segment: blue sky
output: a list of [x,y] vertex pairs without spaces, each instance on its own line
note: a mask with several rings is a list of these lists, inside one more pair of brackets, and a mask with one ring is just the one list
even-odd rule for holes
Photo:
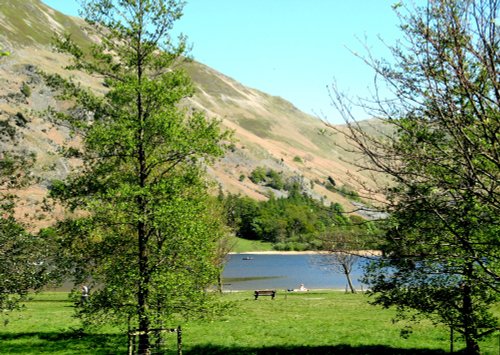
[[[176,24],[176,31],[186,34],[193,47],[191,54],[195,59],[231,77],[245,85],[286,99],[305,112],[326,117],[333,122],[342,121],[331,106],[326,86],[335,80],[338,86],[352,96],[368,96],[373,79],[373,73],[362,61],[354,56],[351,51],[365,53],[361,41],[366,41],[376,58],[389,55],[377,36],[380,36],[389,43],[393,43],[399,34],[397,27],[397,18],[391,7],[395,0],[188,0],[184,10],[184,17]],[[77,0],[41,0],[48,5],[66,14],[78,15]],[[360,118],[367,118],[359,111]]]

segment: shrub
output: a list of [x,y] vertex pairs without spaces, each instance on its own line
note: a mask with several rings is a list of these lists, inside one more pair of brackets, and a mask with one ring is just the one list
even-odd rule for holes
[[257,167],[251,172],[250,179],[253,183],[258,184],[266,180],[266,172],[265,168],[261,167]]
[[267,186],[271,187],[277,190],[281,190],[284,188],[285,184],[284,182],[281,174],[271,169],[267,172],[267,176],[270,180],[267,184]]
[[23,83],[21,87],[21,93],[27,98],[31,96],[31,89],[28,84],[24,83]]
[[290,251],[290,247],[289,243],[284,242],[280,242],[273,245],[273,249],[280,251]]

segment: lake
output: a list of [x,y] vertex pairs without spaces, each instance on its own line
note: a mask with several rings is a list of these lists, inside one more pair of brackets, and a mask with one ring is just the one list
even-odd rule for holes
[[[306,288],[313,289],[345,289],[347,282],[344,274],[337,272],[324,270],[313,260],[318,256],[310,255],[290,255],[268,254],[231,254],[223,274],[223,281],[225,290],[286,289],[297,289],[300,284],[304,284]],[[351,278],[356,289],[360,290],[362,286],[358,280],[362,274],[361,265],[364,261],[360,260],[357,267],[354,268],[351,274]]]
[[[273,254],[231,254],[223,273],[224,291],[237,290],[274,289],[280,290],[297,289],[302,284],[309,289],[345,289],[347,283],[344,273],[324,270],[313,262],[316,255],[295,254],[291,255]],[[351,273],[351,278],[355,288],[361,290],[362,285],[358,280],[362,274],[361,265],[366,262],[361,259]],[[60,287],[48,290],[69,291],[74,285],[70,282],[66,282]],[[245,257],[252,260],[244,260]]]

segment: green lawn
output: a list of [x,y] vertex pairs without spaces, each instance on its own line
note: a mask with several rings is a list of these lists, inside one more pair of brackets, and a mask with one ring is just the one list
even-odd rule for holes
[[235,237],[233,239],[234,246],[232,252],[240,253],[245,252],[268,251],[273,250],[273,244],[268,242],[264,242],[256,240],[249,240],[241,238]]
[[[447,329],[437,328],[428,322],[415,326],[408,340],[399,336],[403,324],[392,324],[393,312],[368,305],[366,296],[346,294],[333,291],[316,291],[304,293],[292,293],[278,292],[276,300],[265,297],[254,300],[251,291],[223,294],[222,299],[233,304],[231,311],[221,319],[208,322],[194,321],[183,323],[184,354],[365,354],[445,354],[449,349],[449,334]],[[13,313],[4,320],[10,321],[5,325],[0,325],[0,354],[57,354],[125,354],[127,338],[116,329],[111,328],[81,332],[78,320],[72,317],[73,308],[65,293],[47,293],[36,296],[33,301],[28,302],[24,311]],[[480,345],[484,354],[498,355],[498,334]],[[175,335],[172,335],[169,344],[171,350],[168,354],[175,354]],[[464,343],[456,342],[455,349],[460,349]]]

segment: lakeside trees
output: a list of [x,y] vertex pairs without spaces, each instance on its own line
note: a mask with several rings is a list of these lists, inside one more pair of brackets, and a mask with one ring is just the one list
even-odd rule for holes
[[[499,2],[495,0],[453,1],[452,0],[429,1],[424,7],[406,8],[401,2],[395,5],[401,20],[402,42],[390,48],[395,64],[374,59],[371,55],[364,59],[376,72],[378,84],[375,98],[360,103],[368,112],[393,129],[392,133],[368,134],[352,115],[348,101],[334,86],[331,97],[346,121],[348,129],[346,134],[358,152],[367,157],[369,162],[363,167],[392,176],[392,184],[383,191],[391,217],[386,225],[383,243],[384,256],[368,268],[365,278],[377,303],[387,307],[395,306],[401,311],[409,310],[411,314],[423,315],[448,326],[464,336],[467,354],[479,354],[478,340],[494,331],[498,325],[488,309],[500,296],[500,222],[499,218],[500,170],[499,134],[500,128],[500,51]],[[382,82],[393,95],[386,95],[380,88]]]
[[182,3],[175,1],[95,1],[85,2],[85,18],[100,35],[102,42],[92,48],[91,55],[87,56],[68,38],[60,39],[59,48],[74,55],[74,68],[101,76],[109,89],[103,97],[94,96],[83,90],[75,90],[77,101],[88,119],[71,117],[84,137],[83,167],[67,181],[53,183],[52,194],[77,213],[78,218],[60,224],[63,261],[68,263],[81,281],[99,284],[80,313],[88,321],[107,321],[113,319],[139,330],[139,354],[149,354],[153,346],[149,330],[161,327],[176,314],[199,314],[206,310],[208,298],[204,288],[215,283],[218,271],[213,262],[218,240],[224,231],[219,218],[214,218],[202,163],[208,163],[222,154],[227,133],[220,130],[218,122],[207,120],[202,113],[182,108],[182,100],[194,93],[190,80],[177,66],[183,59],[185,46],[182,40],[174,46],[169,35],[174,22],[181,16]]
[[[376,248],[374,235],[377,231],[374,224],[358,216],[348,216],[340,204],[335,203],[325,206],[323,202],[316,200],[304,193],[300,193],[297,187],[291,189],[289,196],[278,198],[271,197],[268,201],[256,201],[248,197],[229,194],[221,197],[229,227],[233,229],[236,236],[247,239],[271,242],[276,250],[331,250],[332,246],[342,244],[345,250],[353,251],[362,246],[368,248]],[[352,240],[359,237],[356,243],[342,243],[334,237],[342,237],[347,235],[352,236]]]

